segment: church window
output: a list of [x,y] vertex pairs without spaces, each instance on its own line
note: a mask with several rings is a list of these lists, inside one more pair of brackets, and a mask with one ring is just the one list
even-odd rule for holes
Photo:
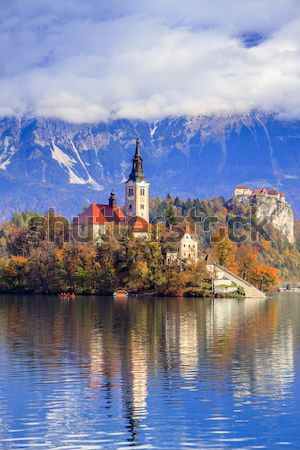
[[134,194],[134,192],[133,188],[129,188],[128,190],[128,194],[129,196],[133,196]]
[[132,204],[129,204],[129,210],[132,210]]
[[143,211],[144,209],[144,204],[141,204],[140,206]]
[[144,188],[140,188],[140,195],[143,196],[145,195],[145,189]]

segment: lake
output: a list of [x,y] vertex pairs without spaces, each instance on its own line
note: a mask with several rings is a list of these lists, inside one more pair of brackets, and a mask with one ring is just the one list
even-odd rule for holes
[[87,297],[69,301],[47,296],[0,296],[0,449],[49,449],[62,450],[125,449],[131,447],[147,449],[217,449],[300,448],[300,294],[281,294],[272,299],[219,299],[213,300],[191,299],[131,298],[119,301],[108,297]]

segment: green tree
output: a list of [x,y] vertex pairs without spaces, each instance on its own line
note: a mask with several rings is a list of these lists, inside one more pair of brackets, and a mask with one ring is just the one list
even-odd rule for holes
[[173,206],[170,206],[166,209],[165,214],[166,224],[167,228],[169,228],[173,225],[176,225],[178,222],[177,212]]
[[114,245],[110,242],[105,242],[98,246],[97,251],[97,260],[100,266],[96,277],[97,281],[97,288],[100,293],[112,293],[118,286],[118,281],[117,277],[115,263],[116,265],[116,249]]
[[128,267],[129,277],[132,272],[136,273],[135,272],[137,263],[143,263],[147,269],[143,273],[143,289],[155,289],[163,283],[162,254],[160,242],[147,240],[148,241],[132,241],[128,248]]
[[29,261],[28,268],[28,286],[30,290],[39,293],[58,293],[66,290],[65,281],[65,270],[61,256],[54,246],[50,244],[45,243],[34,251]]

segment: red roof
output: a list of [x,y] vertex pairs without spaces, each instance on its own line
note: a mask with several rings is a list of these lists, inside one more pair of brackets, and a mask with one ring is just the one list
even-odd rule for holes
[[[282,192],[278,192],[278,191],[274,189],[270,189],[263,188],[259,189],[252,190],[252,195],[259,195],[263,194],[274,195],[280,195],[281,197],[285,197],[285,194]],[[243,186],[240,186],[235,189],[244,189],[247,187]]]
[[107,205],[101,205],[101,204],[97,206],[99,206],[102,213],[105,218],[108,222],[113,222],[117,223],[124,222],[125,220],[125,215],[122,208],[119,206],[117,206],[113,208],[111,206]]
[[247,186],[237,186],[236,189],[247,189],[248,191],[249,187]]
[[263,188],[261,189],[257,189],[252,191],[252,194],[256,195],[260,195],[266,193],[264,194],[273,195],[279,195],[284,197],[285,195],[283,192],[279,193],[277,190],[273,189],[267,189]]
[[129,225],[133,227],[132,228],[133,232],[150,233],[151,231],[151,224],[149,223],[144,219],[138,216],[135,217],[131,218],[130,218],[128,222]]
[[184,224],[186,225],[182,225],[181,227],[184,233],[191,234],[195,234],[196,232],[195,227],[195,223],[193,227],[192,228],[191,224]]
[[194,223],[193,225],[189,223],[187,224],[183,224],[175,225],[171,227],[171,230],[177,232],[181,239],[186,233],[189,234],[193,235],[197,234],[196,231],[196,226]]
[[111,206],[107,205],[92,203],[89,207],[84,210],[75,220],[75,222],[81,224],[79,225],[84,225],[88,223],[103,225],[107,223],[112,223],[112,222],[117,224],[125,221],[125,216],[123,211],[121,207],[117,206],[113,209]]

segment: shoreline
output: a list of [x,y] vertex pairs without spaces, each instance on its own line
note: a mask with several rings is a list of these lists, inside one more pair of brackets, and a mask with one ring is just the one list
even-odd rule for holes
[[[157,292],[143,292],[139,293],[129,293],[128,298],[182,298],[215,299],[213,298],[220,299],[232,298],[241,299],[246,298],[244,295],[231,293],[231,295],[218,294],[213,296],[205,295],[180,295],[164,294]],[[16,296],[33,296],[31,297],[40,296],[46,296],[53,297],[57,298],[61,300],[70,300],[82,297],[110,297],[114,298],[112,293],[93,293],[95,294],[85,293],[75,294],[74,298],[66,296],[65,298],[58,293],[50,293],[20,292],[16,292],[10,291],[4,292],[0,292],[0,297],[7,295]]]

